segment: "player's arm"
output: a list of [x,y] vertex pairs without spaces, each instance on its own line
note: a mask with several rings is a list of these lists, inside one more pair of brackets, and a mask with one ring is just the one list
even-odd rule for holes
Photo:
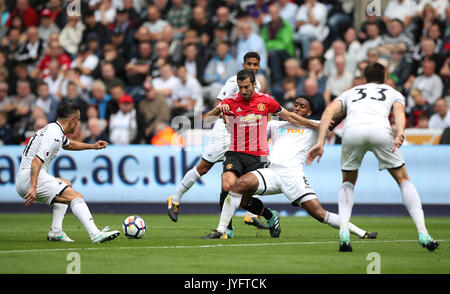
[[295,125],[297,125],[311,128],[315,129],[319,129],[319,124],[301,116],[296,114],[296,113],[282,109],[282,111],[276,114],[279,116],[279,117]]
[[35,156],[32,161],[31,165],[30,176],[30,187],[27,194],[26,194],[24,198],[25,200],[25,206],[29,206],[32,205],[36,198],[36,194],[38,181],[38,177],[43,161],[40,157],[36,156]]
[[317,156],[318,158],[317,162],[319,162],[324,150],[325,138],[328,131],[329,126],[333,118],[337,113],[342,112],[343,108],[343,103],[339,100],[335,100],[330,104],[328,105],[322,115],[317,142],[310,150],[307,154],[306,159],[306,165],[310,165]]
[[346,111],[341,111],[334,115],[334,116],[329,126],[329,131],[333,131],[336,126],[337,126],[345,119],[346,115]]
[[403,143],[405,138],[404,134],[406,118],[405,117],[405,112],[403,104],[399,103],[400,102],[395,102],[393,105],[393,111],[395,122],[395,123],[397,130],[394,140],[394,145],[392,151],[393,152],[394,152],[396,148],[400,148]]
[[68,145],[63,146],[63,149],[67,150],[76,151],[93,149],[97,150],[106,148],[108,145],[109,144],[105,141],[101,140],[98,141],[94,144],[89,144],[72,140],[70,140]]

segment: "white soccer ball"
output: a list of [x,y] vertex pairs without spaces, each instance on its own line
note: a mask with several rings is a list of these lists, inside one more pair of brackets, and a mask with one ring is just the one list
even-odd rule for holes
[[134,215],[136,216],[130,216],[125,219],[122,226],[125,236],[131,239],[138,239],[142,238],[145,234],[147,229],[145,221],[139,216]]

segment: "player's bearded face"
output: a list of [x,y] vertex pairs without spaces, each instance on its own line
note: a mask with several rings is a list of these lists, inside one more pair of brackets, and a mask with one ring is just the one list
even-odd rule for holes
[[255,85],[251,83],[250,79],[248,78],[243,81],[238,80],[238,83],[239,91],[242,97],[246,100],[248,100],[253,96],[254,90]]

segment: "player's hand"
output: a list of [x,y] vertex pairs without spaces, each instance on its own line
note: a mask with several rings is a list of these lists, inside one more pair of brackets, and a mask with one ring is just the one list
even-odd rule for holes
[[396,149],[400,148],[403,143],[405,138],[403,134],[397,134],[396,138],[395,136],[392,152],[395,152]]
[[26,194],[24,198],[25,200],[25,206],[31,206],[34,202],[36,198],[36,188],[32,187],[30,187],[27,194]]
[[307,154],[306,157],[306,163],[307,165],[311,165],[315,158],[318,157],[317,159],[317,163],[319,163],[322,155],[324,151],[324,146],[320,144],[317,144],[313,146]]
[[106,148],[108,145],[108,143],[106,141],[101,140],[97,141],[94,145],[94,149],[97,150]]
[[221,104],[219,107],[221,111],[224,115],[234,115],[234,113],[230,110],[230,106],[227,104]]

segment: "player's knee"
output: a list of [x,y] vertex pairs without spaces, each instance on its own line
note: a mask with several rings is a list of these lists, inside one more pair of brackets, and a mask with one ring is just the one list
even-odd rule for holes
[[249,178],[244,176],[244,177],[239,178],[235,184],[232,189],[233,191],[234,192],[242,194],[243,193],[248,191],[252,184],[252,182]]

